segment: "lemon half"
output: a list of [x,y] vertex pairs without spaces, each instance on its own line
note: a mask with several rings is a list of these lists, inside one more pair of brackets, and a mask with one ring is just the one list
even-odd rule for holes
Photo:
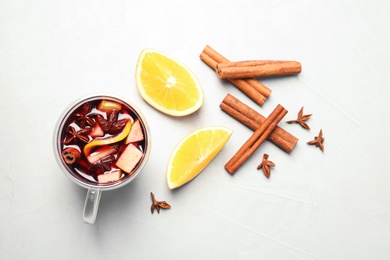
[[201,85],[194,73],[185,65],[176,59],[158,50],[152,49],[144,49],[139,56],[136,67],[136,86],[142,98],[149,104],[156,109],[166,114],[173,116],[183,116],[188,115],[196,111],[202,106],[204,97]]

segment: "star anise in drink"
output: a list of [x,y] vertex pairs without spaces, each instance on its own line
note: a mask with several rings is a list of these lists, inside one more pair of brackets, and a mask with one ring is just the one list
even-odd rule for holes
[[72,126],[69,126],[68,131],[67,129],[66,137],[64,141],[65,144],[68,144],[74,140],[76,140],[78,139],[85,143],[87,143],[89,142],[89,138],[88,134],[91,130],[91,128],[85,128],[78,131]]
[[303,122],[309,119],[312,115],[312,114],[303,115],[303,108],[305,107],[302,107],[298,113],[298,118],[295,120],[290,120],[286,122],[289,123],[296,123],[300,124],[303,128],[310,130],[310,128],[306,122]]
[[152,202],[151,211],[153,215],[155,208],[159,214],[160,211],[160,208],[167,209],[171,208],[171,206],[165,201],[157,201],[155,198],[154,194],[151,191]]
[[92,117],[93,116],[88,113],[91,111],[91,106],[89,103],[85,103],[80,110],[75,115],[75,121],[81,128],[85,128],[87,125],[92,126],[96,125],[95,124],[95,123]]
[[324,139],[322,131],[322,129],[321,129],[318,135],[319,136],[316,136],[314,140],[307,142],[307,144],[311,145],[315,145],[315,146],[320,148],[323,153],[324,151],[324,147],[323,142],[324,144]]
[[268,154],[264,154],[263,157],[262,162],[258,165],[257,169],[262,169],[264,174],[268,178],[270,177],[271,171],[270,166],[275,167],[275,164],[271,161],[268,160],[269,155]]
[[129,119],[123,119],[118,121],[118,113],[115,109],[109,116],[107,120],[100,114],[98,114],[96,115],[96,119],[98,122],[100,126],[106,133],[113,134],[119,133],[124,127],[126,124],[128,120]]
[[101,171],[103,173],[111,170],[111,166],[112,164],[115,160],[115,156],[111,154],[104,157],[90,166],[91,170],[93,168],[99,168]]

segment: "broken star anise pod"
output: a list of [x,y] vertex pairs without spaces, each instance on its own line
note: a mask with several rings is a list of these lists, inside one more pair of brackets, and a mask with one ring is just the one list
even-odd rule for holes
[[81,128],[85,128],[87,125],[92,126],[96,125],[93,119],[91,114],[90,116],[89,113],[91,109],[91,107],[89,103],[85,103],[80,110],[75,114],[76,120],[75,118],[75,122],[79,122],[78,123]]
[[72,126],[69,126],[64,142],[65,144],[69,144],[72,140],[74,140],[78,139],[85,143],[88,143],[89,141],[88,133],[91,131],[91,128],[85,128],[78,131]]
[[322,131],[322,129],[321,129],[318,135],[319,136],[316,136],[314,140],[307,142],[307,144],[311,145],[315,145],[315,146],[320,148],[323,153],[324,151],[324,147],[323,142],[324,144],[324,139]]
[[151,211],[153,215],[155,208],[159,214],[160,211],[160,208],[167,209],[171,208],[171,206],[165,201],[157,201],[155,198],[154,194],[151,191],[152,202]]
[[269,155],[268,154],[264,154],[263,157],[262,162],[258,165],[257,169],[262,169],[266,177],[269,178],[271,173],[271,171],[270,166],[275,167],[275,164],[271,161],[268,160]]
[[305,107],[302,107],[298,113],[298,118],[295,120],[291,120],[286,122],[289,123],[296,123],[300,124],[303,128],[310,130],[310,128],[306,122],[303,122],[309,119],[312,115],[313,114],[303,115],[303,108]]
[[118,113],[115,109],[109,116],[107,120],[100,114],[98,114],[97,113],[96,118],[100,126],[106,133],[113,134],[119,133],[124,127],[126,124],[128,120],[128,119],[117,120],[118,116]]

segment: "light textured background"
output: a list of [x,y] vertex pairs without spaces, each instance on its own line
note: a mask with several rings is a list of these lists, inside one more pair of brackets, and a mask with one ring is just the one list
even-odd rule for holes
[[[390,175],[387,165],[389,161],[390,99],[390,5],[388,1],[308,1],[263,0],[241,1],[157,1],[76,1],[0,0],[0,7],[0,255],[3,259],[390,259]],[[129,98],[141,108],[149,121],[153,137],[153,151],[143,173],[133,182],[122,189],[103,193],[96,225],[83,224],[81,216],[86,191],[70,181],[57,166],[52,153],[52,132],[58,116],[69,103],[80,96],[100,91],[111,92]],[[203,107],[195,114],[182,118],[173,118],[159,113],[144,102],[136,90],[134,76],[137,58],[142,48],[155,48],[166,52],[188,65],[198,77],[204,89],[205,98]],[[219,105],[226,93],[231,93],[263,114],[268,115],[279,102],[290,111],[280,125],[301,139],[292,154],[287,154],[267,141],[233,177],[222,167],[252,132],[219,110]],[[261,81],[274,91],[264,107],[259,107],[231,85],[218,79],[213,71],[198,58],[207,43],[231,60],[260,59],[288,59],[301,61],[304,71],[298,76],[266,79]],[[221,152],[195,180],[175,191],[168,190],[165,179],[165,169],[170,153],[182,137],[201,126],[223,125],[234,130],[234,134]],[[308,131],[297,125],[286,124],[285,120],[294,119],[301,106],[314,115],[308,122],[312,129]],[[276,164],[269,180],[256,167],[265,151]],[[150,214],[150,191],[159,199],[168,201],[173,207],[158,214]],[[317,135],[322,127],[325,139],[325,153],[305,143]]]

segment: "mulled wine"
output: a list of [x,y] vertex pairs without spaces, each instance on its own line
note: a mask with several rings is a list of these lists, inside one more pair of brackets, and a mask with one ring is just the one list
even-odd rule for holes
[[105,186],[121,181],[132,176],[140,166],[148,153],[150,148],[148,134],[145,123],[139,113],[128,104],[118,99],[107,96],[102,96],[88,99],[74,106],[64,118],[60,126],[58,150],[63,165],[74,177],[82,182],[92,185]]

